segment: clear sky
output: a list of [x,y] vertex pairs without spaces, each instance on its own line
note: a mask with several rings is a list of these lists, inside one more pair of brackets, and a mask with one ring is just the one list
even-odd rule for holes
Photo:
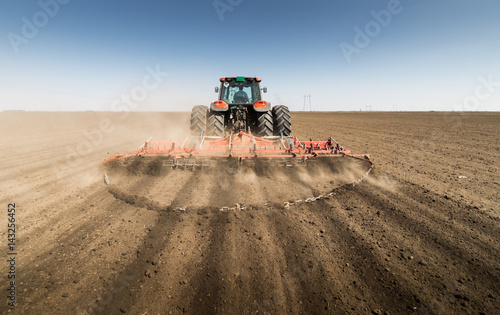
[[295,110],[303,110],[304,95],[311,95],[312,110],[322,111],[362,110],[500,110],[500,0],[330,0],[304,1],[282,0],[186,0],[96,1],[64,0],[14,1],[0,0],[0,110],[119,110],[128,96],[133,110],[188,111],[194,105],[211,103],[217,96],[213,90],[223,76],[258,76],[269,90],[265,96],[273,105],[284,104]]

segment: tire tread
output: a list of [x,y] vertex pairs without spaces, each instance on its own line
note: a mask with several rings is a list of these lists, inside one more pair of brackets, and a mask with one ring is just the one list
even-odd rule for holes
[[283,105],[278,105],[274,107],[273,107],[274,129],[275,136],[276,135],[280,135],[280,132],[282,132],[284,137],[285,136],[290,136],[291,132],[291,116],[288,107]]
[[208,107],[203,105],[197,105],[195,106],[194,106],[191,113],[190,124],[191,135],[195,136],[199,136],[203,131],[204,134],[206,130],[207,120]]

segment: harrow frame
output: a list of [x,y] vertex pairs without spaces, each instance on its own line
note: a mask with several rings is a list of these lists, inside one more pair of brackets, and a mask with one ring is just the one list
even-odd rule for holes
[[244,132],[240,132],[222,138],[203,136],[189,136],[182,142],[159,142],[147,140],[140,148],[130,153],[116,154],[109,157],[104,163],[136,156],[147,157],[167,157],[171,168],[206,167],[211,163],[202,162],[219,158],[234,158],[241,162],[246,160],[265,159],[277,162],[286,166],[297,163],[304,164],[307,160],[319,157],[349,157],[359,159],[373,164],[369,154],[357,155],[345,149],[331,137],[325,141],[299,141],[298,137],[288,136],[281,136],[259,137]]

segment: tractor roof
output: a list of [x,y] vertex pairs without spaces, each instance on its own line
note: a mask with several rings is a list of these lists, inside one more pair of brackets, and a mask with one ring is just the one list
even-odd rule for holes
[[232,81],[236,79],[236,81],[254,80],[258,82],[262,81],[261,80],[261,78],[253,77],[249,77],[239,76],[237,77],[226,77],[220,78],[220,82],[228,81]]

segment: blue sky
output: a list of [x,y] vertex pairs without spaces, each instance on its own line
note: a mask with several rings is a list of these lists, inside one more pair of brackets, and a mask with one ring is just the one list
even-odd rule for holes
[[[367,109],[383,110],[500,110],[500,1],[494,0],[407,0],[275,1],[253,0],[96,1],[62,0],[42,0],[38,1],[0,1],[0,110],[120,110],[116,104],[128,95],[140,95],[132,109],[161,111],[190,110],[193,105],[211,103],[216,97],[213,88],[219,84],[218,77],[241,75],[261,77],[270,91],[264,97],[274,105],[284,104],[295,110],[303,110],[304,95],[311,95],[312,110],[334,111]],[[160,69],[159,81],[151,81],[151,69]],[[144,79],[151,84],[144,90]]]

